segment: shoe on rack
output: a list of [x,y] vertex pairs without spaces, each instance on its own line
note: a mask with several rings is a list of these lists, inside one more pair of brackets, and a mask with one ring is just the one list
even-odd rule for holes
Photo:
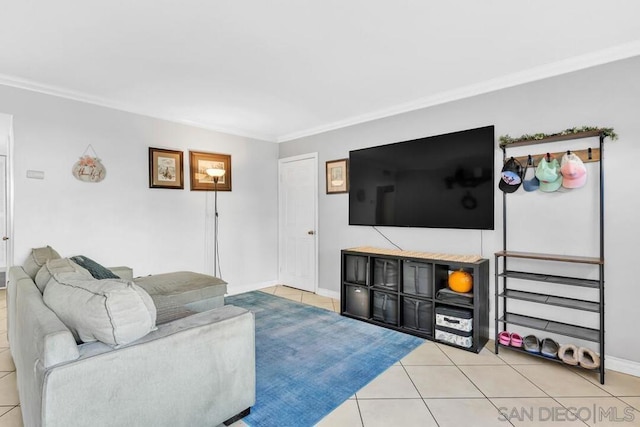
[[538,354],[540,353],[540,343],[537,337],[533,335],[529,335],[524,338],[523,343],[523,348],[528,352]]
[[572,344],[564,344],[559,347],[558,352],[558,358],[562,360],[565,363],[574,366],[578,365],[579,362],[578,357],[578,349],[576,345]]
[[541,354],[546,357],[550,358],[554,358],[554,359],[558,357],[558,350],[559,346],[557,342],[550,338],[544,338],[541,344]]
[[581,347],[578,350],[578,358],[580,366],[587,369],[595,369],[599,368],[600,364],[600,357],[593,351],[587,348]]
[[510,345],[511,339],[511,334],[507,331],[501,331],[498,336],[499,340],[499,344],[507,346]]
[[519,334],[515,333],[512,333],[511,337],[511,341],[510,345],[517,348],[521,348],[522,346],[523,339],[522,338]]

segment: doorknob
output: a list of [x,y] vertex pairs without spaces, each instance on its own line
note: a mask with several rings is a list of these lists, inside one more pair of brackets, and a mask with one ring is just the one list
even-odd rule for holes
[[9,240],[9,237],[5,236],[3,236],[2,240],[7,241],[5,240]]
[[307,233],[310,235],[314,235],[316,233],[312,230],[309,230]]

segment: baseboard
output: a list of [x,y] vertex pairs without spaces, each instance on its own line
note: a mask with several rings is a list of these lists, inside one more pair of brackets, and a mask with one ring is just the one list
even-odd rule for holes
[[605,355],[605,367],[606,369],[615,371],[635,376],[640,378],[640,362],[636,362],[611,356]]
[[238,285],[228,284],[227,289],[227,295],[235,295],[247,292],[258,290],[269,287],[277,285],[279,282],[276,280],[272,280],[270,281],[262,282],[250,284],[242,285]]
[[316,294],[321,296],[328,297],[333,299],[340,300],[340,292],[330,290],[321,288],[318,288]]
[[[640,362],[633,361],[615,357],[609,355],[605,355],[605,369],[614,371],[635,376],[640,378]],[[489,335],[489,339],[493,340],[494,336],[495,338],[494,328],[490,326]]]

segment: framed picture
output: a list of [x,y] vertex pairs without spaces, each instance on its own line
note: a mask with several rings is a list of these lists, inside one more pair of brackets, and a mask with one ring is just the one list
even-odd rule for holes
[[231,155],[211,153],[190,151],[190,182],[192,191],[212,191],[215,189],[213,177],[209,176],[205,171],[210,168],[219,169],[223,169],[227,172],[217,181],[217,191],[231,191]]
[[332,194],[347,193],[349,188],[348,185],[348,159],[339,159],[339,160],[326,161],[326,194]]
[[149,188],[184,189],[183,159],[183,152],[179,151],[157,148],[149,147]]

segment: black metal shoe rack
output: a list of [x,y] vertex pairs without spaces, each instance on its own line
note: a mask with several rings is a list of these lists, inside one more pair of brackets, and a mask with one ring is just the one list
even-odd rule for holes
[[[600,251],[599,257],[573,256],[539,253],[511,251],[507,249],[507,194],[503,192],[503,250],[495,253],[495,352],[498,353],[501,346],[536,357],[542,357],[548,360],[554,360],[562,363],[561,359],[551,359],[516,348],[500,344],[498,336],[501,331],[507,331],[507,325],[524,327],[592,342],[599,345],[600,365],[595,371],[599,373],[601,385],[605,380],[604,269],[604,202],[603,143],[605,136],[602,131],[588,131],[574,134],[550,137],[539,140],[524,141],[501,145],[504,162],[507,158],[507,150],[510,148],[584,138],[599,138],[599,147],[584,150],[574,151],[585,162],[599,162],[599,229]],[[560,322],[519,314],[508,309],[508,300],[518,300],[536,304],[550,305],[585,312],[599,313],[599,328],[588,328],[580,325]],[[507,268],[508,258],[516,258],[558,263],[574,263],[598,266],[599,274],[597,280],[574,277],[552,275],[528,271],[515,271]],[[551,294],[524,291],[508,287],[509,278],[515,279],[589,288],[600,290],[598,300],[586,300],[562,297]],[[527,163],[528,156],[517,157],[523,165]],[[533,156],[541,159],[544,154]],[[564,153],[552,153],[561,157]],[[502,269],[500,269],[500,259],[502,259]]]

